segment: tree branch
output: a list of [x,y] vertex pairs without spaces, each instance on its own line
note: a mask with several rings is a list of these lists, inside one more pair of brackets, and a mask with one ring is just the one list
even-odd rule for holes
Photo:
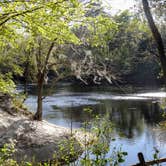
[[21,15],[23,15],[27,13],[30,13],[43,8],[45,6],[39,6],[41,7],[36,7],[32,9],[27,10],[19,13],[14,13],[16,14],[11,15],[1,22],[0,21],[0,26],[1,26],[11,19]]
[[[29,13],[31,13],[35,11],[39,10],[45,7],[45,5],[40,5],[42,6],[38,6],[31,9],[28,9],[24,11],[16,13],[13,14],[12,13],[14,12],[11,13],[12,15],[9,16],[9,13],[5,13],[1,16],[3,16],[7,15],[8,17],[0,22],[0,26],[1,26],[7,22],[11,19],[15,18],[15,17]],[[58,1],[53,4],[56,5],[60,3],[62,3],[68,0],[61,0],[63,1]]]

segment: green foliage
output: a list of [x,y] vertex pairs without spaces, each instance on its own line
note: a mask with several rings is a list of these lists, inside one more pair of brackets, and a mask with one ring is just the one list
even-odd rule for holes
[[161,109],[162,111],[163,109],[162,118],[163,116],[163,120],[164,121],[160,122],[160,127],[165,130],[166,128],[166,99],[162,99],[159,104],[159,106]]
[[15,85],[13,81],[8,77],[3,76],[5,75],[0,74],[0,92],[4,93],[13,94],[15,89]]
[[80,146],[82,146],[78,143],[76,143],[77,140],[71,136],[66,140],[60,141],[59,146],[59,153],[58,153],[61,157],[59,161],[58,162],[58,158],[57,160],[55,155],[55,160],[56,158],[55,162],[56,160],[55,164],[59,165],[57,164],[62,165],[63,163],[69,165],[70,165],[70,163],[78,158],[81,152],[78,151],[80,150],[76,149]]
[[155,154],[154,152],[153,157],[154,160],[158,160],[159,158],[159,150],[158,149],[154,147]]
[[[1,69],[6,73],[5,69],[6,70],[14,71],[19,75],[23,73],[22,67],[21,65],[27,60],[27,56],[25,52],[34,50],[39,47],[37,40],[38,36],[40,36],[47,41],[54,41],[57,45],[62,44],[66,42],[71,43],[78,43],[79,41],[78,39],[71,30],[72,25],[71,23],[74,19],[79,18],[76,16],[81,14],[81,7],[77,0],[67,1],[63,1],[59,0],[55,2],[42,2],[37,1],[25,2],[23,1],[17,2],[1,3],[1,7],[0,16],[1,19],[0,24],[0,46],[3,50],[0,56]],[[34,62],[34,58],[30,57],[30,62],[32,63]],[[46,52],[41,56],[45,57],[47,53],[47,49]],[[22,42],[26,42],[27,40],[26,45],[23,46]],[[32,51],[30,56],[35,53]],[[1,55],[5,54],[5,56]],[[33,62],[31,61],[33,58]]]
[[119,71],[119,73],[122,77],[129,76],[131,80],[135,78],[135,82],[141,80],[146,77],[148,79],[153,78],[157,78],[157,74],[158,75],[160,70],[159,65],[154,56],[152,56],[157,51],[151,46],[153,45],[151,33],[150,32],[147,25],[142,22],[138,17],[131,14],[127,11],[125,11],[120,14],[115,16],[114,18],[119,25],[118,27],[119,31],[116,34],[112,41],[109,42],[109,53],[107,54],[107,58],[111,60],[113,64],[115,71]]
[[18,166],[17,162],[11,159],[12,156],[15,151],[14,146],[14,144],[5,144],[3,148],[0,149],[0,165],[3,166]]
[[88,38],[87,39],[88,43],[92,46],[97,47],[106,47],[108,41],[112,40],[112,39],[116,33],[118,29],[118,27],[115,21],[109,17],[105,15],[99,15],[94,18],[87,18],[87,23],[88,21],[87,27],[90,32],[90,34]]
[[[92,120],[92,111],[90,108],[86,108],[85,111],[85,113],[89,114],[89,121],[84,122],[84,126],[83,131],[88,132],[90,132],[93,136],[94,134],[94,142],[91,144],[87,144],[86,136],[85,139],[85,151],[81,158],[77,161],[75,163],[76,165],[89,166],[96,166],[101,165],[99,166],[104,166],[108,164],[113,166],[117,166],[125,161],[124,159],[127,154],[127,152],[123,152],[122,150],[123,149],[118,147],[114,147],[110,144],[115,140],[113,137],[112,130],[113,132],[113,125],[109,119],[109,116],[101,117],[98,116],[93,119],[95,120]],[[112,153],[110,155],[110,151],[111,149]]]
[[[22,161],[19,163],[16,161],[12,159],[13,154],[15,151],[15,146],[12,142],[11,144],[3,144],[5,145],[1,148],[0,149],[0,166],[33,166],[34,164],[34,163],[23,161]],[[36,166],[40,166],[43,164],[39,163],[35,163]],[[44,166],[48,166],[50,164],[44,163]]]
[[[64,75],[71,75],[71,67],[66,65],[71,62],[72,55],[69,50],[64,55],[69,58],[64,61],[58,61],[59,55],[64,53],[66,43],[68,45],[72,43],[75,47],[79,46],[85,50],[91,50],[91,51],[96,63],[103,64],[110,66],[109,70],[113,70],[114,74],[129,75],[135,75],[139,74],[139,68],[144,68],[146,75],[150,75],[148,72],[151,67],[155,77],[159,72],[159,66],[152,56],[150,59],[151,54],[149,50],[152,44],[151,36],[146,24],[137,16],[135,16],[127,11],[125,11],[115,16],[111,16],[104,11],[101,1],[92,1],[88,3],[80,3],[76,0],[67,1],[59,0],[55,2],[48,2],[42,1],[2,3],[0,14],[1,21],[0,24],[0,45],[1,49],[0,54],[0,72],[5,73],[11,71],[13,75],[20,76],[27,75],[25,71],[28,65],[28,81],[36,81],[35,77],[36,77],[39,64],[41,69],[45,68],[46,56],[51,42],[55,42],[54,50],[52,51],[54,55],[49,57],[49,65],[51,61],[55,65],[51,68],[57,73],[59,65],[64,66],[63,71],[66,66],[68,73]],[[41,57],[36,60],[35,55]],[[81,61],[84,58],[77,58]],[[81,52],[81,57],[85,56]],[[150,64],[148,68],[146,68],[147,64]],[[60,49],[62,53],[58,53]],[[39,59],[41,63],[37,63]]]
[[[17,50],[12,49],[9,51],[4,51],[1,53],[0,54],[0,73],[4,74],[8,73],[12,75],[22,75],[23,71],[20,65],[19,64],[24,62],[20,59],[22,58],[18,56],[17,53],[18,52],[15,52]],[[14,53],[14,56],[13,54]]]

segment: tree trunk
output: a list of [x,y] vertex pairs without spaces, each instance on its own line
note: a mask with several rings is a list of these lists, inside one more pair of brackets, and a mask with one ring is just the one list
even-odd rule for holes
[[36,54],[36,58],[38,71],[37,77],[38,81],[37,87],[38,85],[38,93],[37,97],[38,95],[37,102],[37,110],[34,116],[34,120],[38,120],[41,121],[42,119],[42,110],[43,112],[42,108],[43,92],[44,76],[45,78],[48,69],[47,68],[48,63],[52,50],[54,46],[54,42],[52,42],[50,46],[47,54],[45,60],[44,64],[42,64],[41,51],[41,41],[39,41],[39,47],[38,54]]
[[28,78],[29,74],[29,61],[27,60],[25,65],[24,76],[24,93],[27,97],[28,92],[27,91]]
[[37,84],[38,88],[37,101],[37,110],[34,116],[34,120],[38,120],[41,121],[42,119],[42,110],[43,112],[42,106],[42,102],[43,90],[43,86],[44,78],[42,73],[39,73],[38,76],[38,86]]
[[159,57],[161,64],[161,65],[163,72],[164,80],[166,84],[166,57],[164,47],[163,41],[160,33],[157,27],[154,22],[150,9],[149,5],[148,0],[142,0],[143,7],[146,17],[148,21],[148,23],[154,38],[157,44],[157,48],[159,53]]

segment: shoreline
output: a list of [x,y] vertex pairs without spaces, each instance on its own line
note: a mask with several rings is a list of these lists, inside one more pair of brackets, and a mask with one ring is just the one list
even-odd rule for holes
[[[24,114],[23,115],[24,111],[13,112],[13,108],[9,107],[5,109],[0,106],[0,147],[2,147],[6,144],[14,144],[15,151],[13,154],[12,158],[18,162],[24,161],[27,162],[35,162],[41,162],[54,161],[59,162],[59,161],[63,162],[63,158],[67,157],[72,161],[78,158],[82,154],[87,143],[90,144],[93,140],[91,133],[84,132],[80,130],[76,130],[72,129],[73,133],[72,134],[70,128],[63,127],[52,124],[44,120],[40,121],[34,121],[28,116]],[[72,148],[73,154],[70,153]],[[84,141],[86,136],[86,142]],[[14,114],[9,114],[12,112]],[[10,105],[10,102],[7,104]]]

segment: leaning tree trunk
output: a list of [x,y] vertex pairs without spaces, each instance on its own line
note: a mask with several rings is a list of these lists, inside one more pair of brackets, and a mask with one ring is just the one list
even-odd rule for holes
[[154,22],[150,9],[149,5],[148,0],[142,0],[143,7],[146,17],[148,21],[148,23],[154,38],[157,44],[158,51],[159,53],[159,57],[161,64],[161,65],[163,72],[165,84],[166,82],[166,57],[164,47],[163,41],[160,33],[157,27]]
[[42,73],[39,73],[38,76],[38,87],[37,102],[37,110],[34,116],[34,120],[38,120],[41,121],[42,119],[42,108],[43,110],[42,105],[42,101],[43,89],[44,77]]

